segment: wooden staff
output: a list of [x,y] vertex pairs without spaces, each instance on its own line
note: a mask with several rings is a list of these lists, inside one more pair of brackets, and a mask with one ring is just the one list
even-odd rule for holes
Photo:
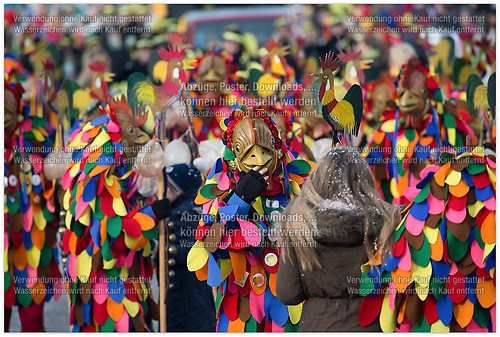
[[[159,272],[159,312],[160,316],[159,318],[160,332],[166,332],[166,323],[167,318],[166,311],[166,299],[167,295],[166,290],[166,264],[165,247],[166,243],[165,236],[165,220],[163,219],[159,221],[159,266],[158,264]],[[165,196],[165,183],[163,173],[163,167],[159,175],[157,196],[159,200],[163,199]],[[160,143],[163,150],[164,148],[163,142],[165,138],[164,116],[161,116],[160,122],[158,125],[160,128]]]

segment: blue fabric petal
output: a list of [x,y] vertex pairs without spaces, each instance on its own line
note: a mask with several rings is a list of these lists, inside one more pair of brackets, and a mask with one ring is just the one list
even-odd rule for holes
[[271,294],[270,307],[270,315],[273,321],[278,325],[282,327],[286,324],[289,315],[288,311],[288,307],[280,302],[276,297]]
[[437,310],[438,316],[445,326],[447,326],[450,324],[453,314],[453,304],[449,296],[447,295],[446,295],[437,301]]
[[89,123],[93,126],[96,126],[101,125],[108,122],[110,120],[108,115],[102,115],[97,118],[96,118]]
[[474,304],[478,301],[476,293],[477,277],[473,272],[470,276],[466,276],[466,282],[465,286],[466,290],[467,298],[470,302]]
[[429,207],[428,209],[428,204],[427,200],[425,200],[421,203],[414,203],[410,209],[410,213],[415,219],[420,220],[426,220],[428,213]]
[[121,303],[124,297],[124,286],[123,282],[120,278],[116,277],[111,277],[109,278],[108,279],[108,291],[109,295],[112,299],[114,301],[117,303]]
[[221,281],[221,271],[217,263],[212,254],[209,254],[208,274],[207,279],[207,284],[212,287],[218,287]]
[[89,202],[93,200],[96,197],[97,193],[97,180],[100,176],[94,176],[94,177],[90,179],[88,183],[84,186],[84,189],[82,195],[82,200],[85,202]]
[[438,278],[447,278],[449,275],[451,269],[451,265],[446,263],[443,261],[435,261],[431,259],[432,269],[433,276],[437,277]]
[[494,193],[490,185],[485,186],[487,187],[481,189],[475,188],[475,193],[476,199],[480,201],[484,201],[487,200],[493,196],[494,196]]
[[228,318],[223,311],[221,307],[218,323],[217,328],[217,332],[227,332],[228,330],[229,320]]

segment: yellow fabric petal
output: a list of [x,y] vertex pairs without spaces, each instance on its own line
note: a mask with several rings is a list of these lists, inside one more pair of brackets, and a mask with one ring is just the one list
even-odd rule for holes
[[114,267],[116,263],[116,259],[111,259],[113,260],[107,261],[103,260],[103,269],[104,269],[108,270],[113,268]]
[[476,202],[476,203],[472,205],[467,205],[469,213],[471,216],[471,217],[475,218],[479,212],[484,206],[483,202],[479,201]]
[[121,216],[125,216],[127,215],[127,211],[124,203],[121,197],[119,198],[113,198],[113,209],[117,215]]
[[81,254],[77,257],[77,275],[81,282],[88,282],[88,279],[91,271],[92,263],[92,259],[88,254],[86,250],[83,250]]
[[392,178],[390,182],[390,189],[391,193],[395,198],[399,198],[400,196],[397,186],[397,183],[395,178]]
[[258,214],[264,214],[264,210],[262,205],[262,201],[261,197],[257,197],[255,201],[252,205],[252,206]]
[[486,259],[495,247],[497,245],[494,243],[485,243],[483,258],[483,261],[482,261],[484,264]]
[[297,324],[299,321],[301,317],[302,309],[302,303],[297,304],[299,305],[289,306],[288,307],[290,320],[292,324]]
[[432,272],[432,267],[430,261],[426,267],[422,267],[412,262],[411,269],[412,280],[416,281],[415,282],[415,288],[418,296],[423,302],[428,295],[429,291],[429,285],[430,279]]
[[439,229],[437,228],[431,228],[426,226],[423,227],[424,234],[431,245],[435,244],[436,241],[438,237],[439,231]]
[[30,250],[27,250],[27,262],[30,266],[34,268],[38,268],[40,261],[41,252],[37,247],[33,246],[32,246]]
[[395,152],[396,150],[396,156],[399,160],[403,160],[405,157],[408,150],[409,142],[407,138],[406,137],[402,137],[398,141],[397,140]]
[[133,302],[131,301],[126,297],[124,297],[122,301],[123,304],[126,310],[130,317],[136,317],[136,316],[139,311],[139,306],[137,302]]
[[438,319],[436,322],[431,325],[431,329],[430,332],[433,333],[449,333],[450,328],[449,327],[444,325],[441,320]]
[[204,267],[207,262],[209,257],[209,253],[203,246],[203,242],[198,240],[193,246],[189,252],[187,258],[187,266],[189,271],[196,271]]
[[43,231],[45,228],[47,223],[42,211],[34,211],[33,214],[33,218],[35,225],[39,230]]
[[462,179],[461,174],[460,172],[453,170],[452,169],[445,180],[445,183],[449,185],[454,186],[458,185],[461,179]]
[[395,130],[396,121],[394,120],[390,120],[388,121],[387,121],[382,124],[380,129],[384,132],[393,133]]
[[386,294],[384,298],[383,302],[379,319],[381,330],[386,333],[390,332],[394,332],[396,323],[396,312],[389,307],[389,298],[390,298],[389,294]]
[[232,265],[230,259],[219,259],[219,266],[221,270],[221,280],[225,280],[228,276],[230,273],[232,269]]
[[92,148],[97,149],[102,147],[106,142],[110,140],[109,134],[106,132],[100,132],[94,139],[91,144],[92,146]]
[[78,220],[81,223],[86,226],[90,226],[91,220],[91,210],[88,206],[81,216]]
[[486,166],[487,172],[491,182],[494,184],[496,183],[496,176],[495,171],[493,171],[488,167],[490,166]]
[[448,139],[449,143],[453,146],[456,145],[456,129],[452,128],[448,129],[447,128],[448,135]]

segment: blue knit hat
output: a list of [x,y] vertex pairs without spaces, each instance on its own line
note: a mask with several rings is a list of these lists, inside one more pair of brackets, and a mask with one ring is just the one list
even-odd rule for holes
[[169,184],[171,184],[174,188],[180,192],[185,192],[194,189],[198,189],[202,182],[200,173],[194,165],[182,163],[173,165],[166,168],[166,172]]

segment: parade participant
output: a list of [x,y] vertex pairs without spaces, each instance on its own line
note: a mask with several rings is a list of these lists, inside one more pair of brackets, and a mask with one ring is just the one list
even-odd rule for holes
[[9,331],[11,310],[14,305],[18,306],[22,332],[45,332],[44,319],[44,303],[50,301],[53,296],[57,300],[62,294],[62,280],[58,265],[57,234],[57,218],[58,210],[53,198],[46,198],[56,186],[46,179],[43,172],[43,160],[52,145],[48,138],[44,118],[30,115],[30,108],[22,103],[21,97],[24,90],[20,84],[9,84],[5,81],[5,132],[4,136],[5,148],[4,156],[5,164],[5,193],[4,262],[5,289],[4,298],[6,331]]
[[[167,304],[167,332],[215,332],[215,307],[212,289],[204,282],[198,280],[195,274],[187,270],[187,256],[190,248],[195,242],[193,235],[200,219],[201,208],[193,203],[202,182],[200,173],[192,164],[181,163],[166,167],[167,196],[171,206],[171,215],[167,218],[168,236],[169,243],[168,248],[168,263],[169,267],[167,285],[168,283]],[[155,260],[158,264],[158,255]]]
[[254,107],[265,110],[275,121],[281,137],[289,148],[295,158],[312,159],[312,155],[304,142],[302,126],[297,122],[295,117],[300,114],[301,108],[299,104],[300,91],[304,90],[303,85],[295,82],[295,74],[294,69],[290,67],[285,57],[288,53],[288,47],[281,47],[277,41],[271,39],[260,51],[261,57],[260,64],[253,64],[247,69],[248,75],[248,93],[249,101]]
[[443,101],[433,102],[433,99],[443,99],[436,82],[427,69],[422,65],[418,59],[414,58],[403,68],[397,88],[397,102],[396,109],[390,108],[384,112],[367,146],[363,152],[372,168],[377,186],[384,199],[389,202],[403,204],[408,203],[403,193],[408,186],[414,186],[418,181],[420,171],[426,166],[436,160],[443,146],[454,147],[460,147],[465,145],[465,136],[470,135],[473,139],[473,144],[476,143],[475,135],[470,127],[464,123],[457,112],[455,105],[449,101],[443,103]]
[[304,160],[294,160],[278,134],[276,126],[263,110],[237,109],[223,123],[225,130],[221,138],[224,144],[223,157],[218,159],[207,176],[205,184],[199,191],[194,203],[202,205],[203,212],[195,237],[197,241],[188,254],[187,263],[189,271],[195,271],[199,280],[207,280],[208,285],[216,288],[217,332],[295,331],[301,315],[301,304],[286,306],[276,298],[276,275],[279,265],[280,252],[276,240],[275,224],[286,204],[300,193],[300,186],[312,167]]
[[376,260],[361,266],[362,282],[360,291],[364,297],[359,314],[359,321],[362,326],[370,325],[378,319],[383,332],[491,332],[496,330],[496,288],[495,284],[496,274],[495,252],[496,248],[495,221],[495,209],[496,156],[491,150],[476,147],[442,153],[439,165],[428,166],[420,172],[420,183],[405,190],[405,195],[411,203],[405,211],[393,237],[395,242],[385,261]]
[[158,319],[158,307],[152,297],[150,281],[153,275],[153,268],[149,257],[154,247],[158,234],[155,222],[166,217],[169,211],[168,199],[158,200],[149,205],[145,205],[145,200],[137,193],[136,174],[131,167],[140,147],[150,139],[149,134],[152,130],[146,110],[122,105],[117,109],[109,105],[101,109],[101,115],[95,116],[72,135],[69,146],[72,151],[72,160],[62,178],[62,186],[66,191],[64,203],[67,230],[63,238],[63,248],[68,257],[66,265],[67,289],[70,296],[70,324],[74,332],[104,332],[153,331],[151,319]]
[[226,86],[234,81],[237,68],[234,68],[227,57],[224,53],[214,49],[206,53],[197,60],[198,65],[193,71],[191,75],[192,80],[190,84],[190,102],[185,103],[191,105],[194,115],[193,119],[195,136],[199,142],[209,139],[219,139],[222,134],[220,123],[225,118],[230,115],[232,106],[237,104],[237,97],[242,94],[237,91],[232,91],[226,90]]
[[301,194],[286,207],[283,213],[283,219],[295,219],[281,222],[280,233],[281,254],[277,280],[277,296],[284,304],[295,305],[305,301],[299,331],[344,332],[381,331],[376,324],[365,328],[358,325],[357,314],[363,297],[349,290],[359,286],[360,273],[358,266],[374,254],[374,245],[383,250],[390,247],[390,239],[396,225],[400,220],[399,209],[383,201],[378,194],[369,168],[366,162],[354,148],[337,147],[330,150],[327,154],[317,165],[302,188]]

